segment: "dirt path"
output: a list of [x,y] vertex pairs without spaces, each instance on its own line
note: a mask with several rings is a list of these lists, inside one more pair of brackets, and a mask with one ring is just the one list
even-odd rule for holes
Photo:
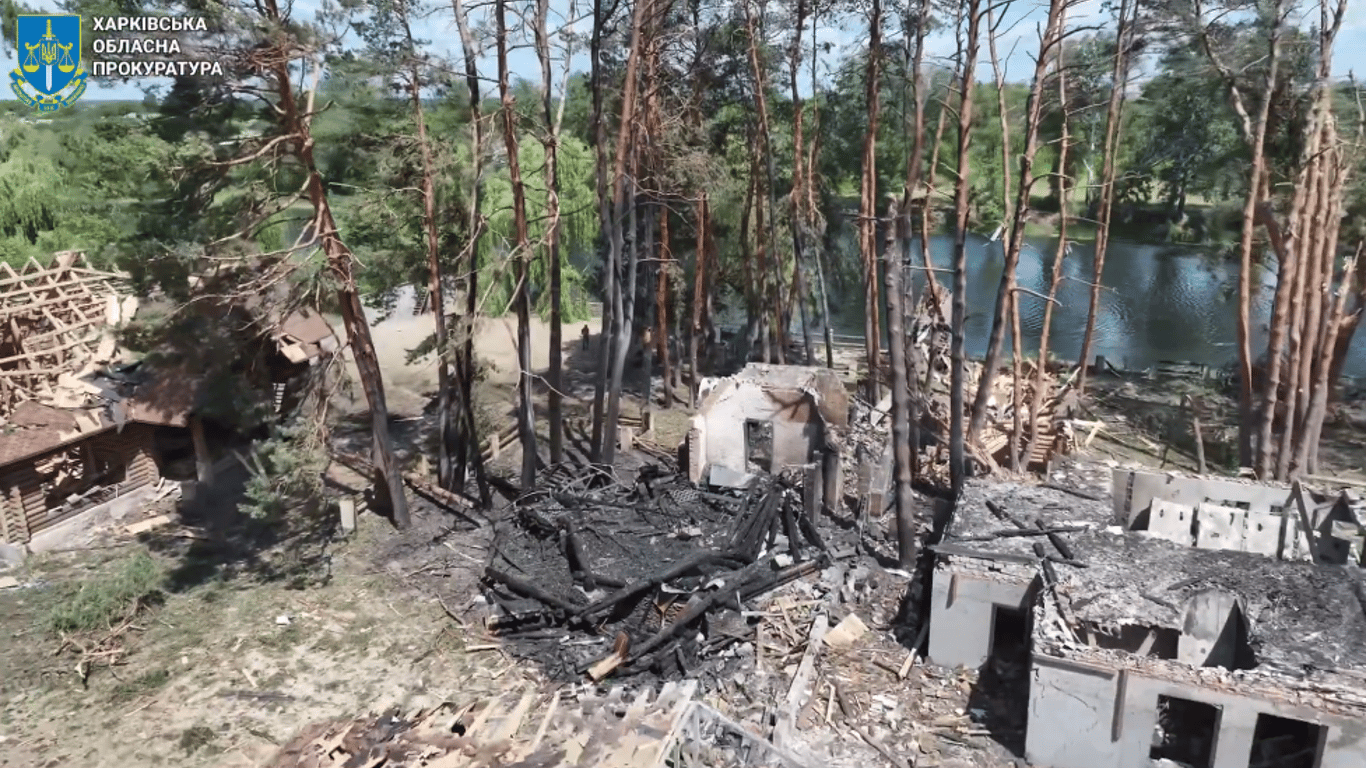
[[[396,418],[418,417],[438,388],[435,355],[430,353],[410,362],[409,353],[432,336],[434,324],[432,314],[414,315],[402,305],[389,317],[371,326],[372,336],[384,375],[386,396],[391,414]],[[518,367],[515,317],[483,318],[479,322],[475,339],[476,356],[484,367],[486,383],[501,388],[516,388]],[[533,370],[542,374],[549,366],[550,323],[533,317],[530,327]],[[563,356],[572,362],[580,346],[581,323],[564,326]],[[364,412],[366,403],[358,385],[345,395],[337,405],[349,412]],[[339,336],[345,341],[345,329],[339,317],[328,317]],[[347,369],[351,380],[355,380],[356,370],[348,355]],[[596,329],[601,321],[589,320],[587,324]]]

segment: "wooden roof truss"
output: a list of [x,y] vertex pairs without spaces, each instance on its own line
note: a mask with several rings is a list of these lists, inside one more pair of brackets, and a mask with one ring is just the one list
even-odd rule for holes
[[119,294],[116,288],[123,280],[121,275],[92,268],[82,252],[62,252],[55,255],[52,265],[45,267],[31,258],[19,271],[0,261],[0,414],[7,413],[19,402],[30,399],[51,388],[62,373],[74,373],[95,357],[110,317],[110,305],[118,302]]

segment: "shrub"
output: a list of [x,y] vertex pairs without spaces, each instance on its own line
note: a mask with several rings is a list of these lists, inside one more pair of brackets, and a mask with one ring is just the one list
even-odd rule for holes
[[55,634],[62,635],[95,632],[112,629],[118,624],[127,621],[144,608],[159,600],[163,574],[160,565],[146,552],[139,552],[119,562],[107,573],[89,578],[74,586],[54,605],[48,617],[48,628]]

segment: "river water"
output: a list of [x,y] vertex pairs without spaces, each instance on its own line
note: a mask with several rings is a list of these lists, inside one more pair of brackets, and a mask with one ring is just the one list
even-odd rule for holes
[[[1195,249],[1112,241],[1108,248],[1092,353],[1102,355],[1121,368],[1143,368],[1160,361],[1188,361],[1219,365],[1236,360],[1237,265]],[[1080,352],[1088,309],[1094,250],[1092,243],[1073,243],[1063,262],[1063,277],[1052,322],[1050,356],[1074,361]],[[968,236],[966,345],[969,356],[980,357],[985,353],[995,298],[1003,269],[1003,244],[975,235]],[[1017,276],[1022,287],[1046,296],[1058,239],[1026,238]],[[836,333],[862,336],[866,314],[861,290],[851,285],[845,294],[830,297]],[[1253,306],[1254,349],[1264,349],[1275,275],[1260,269],[1253,281],[1261,287]],[[1021,310],[1027,348],[1036,352],[1046,302],[1022,293]],[[1366,341],[1357,333],[1344,374],[1356,377],[1366,376]],[[952,237],[931,236],[931,252],[937,269],[951,269]],[[936,275],[942,284],[951,287],[952,275],[943,271]],[[923,284],[923,270],[917,270],[917,291]],[[922,266],[918,243],[913,262]],[[853,240],[843,244],[852,252]]]

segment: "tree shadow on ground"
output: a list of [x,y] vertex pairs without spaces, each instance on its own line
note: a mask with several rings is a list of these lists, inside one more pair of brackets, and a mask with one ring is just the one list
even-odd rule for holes
[[246,579],[261,583],[282,583],[298,588],[327,583],[331,574],[331,547],[338,537],[339,520],[330,504],[315,503],[290,511],[278,519],[255,518],[240,506],[246,499],[245,488],[249,473],[239,464],[219,473],[212,487],[195,493],[193,498],[180,500],[178,508],[179,519],[190,531],[150,532],[141,537],[150,550],[175,562],[166,577],[166,590],[176,594],[213,582]]

